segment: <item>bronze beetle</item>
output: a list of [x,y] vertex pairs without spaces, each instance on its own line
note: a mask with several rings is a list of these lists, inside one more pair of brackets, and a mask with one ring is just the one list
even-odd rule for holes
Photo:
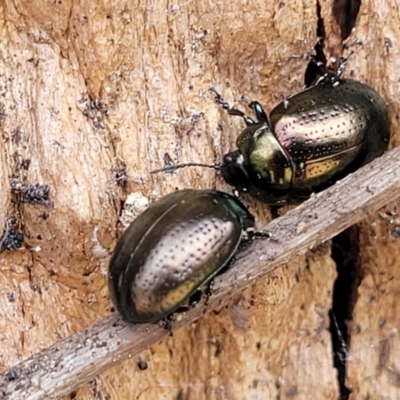
[[231,185],[240,191],[247,192],[258,199],[270,205],[281,205],[289,201],[297,202],[306,198],[313,192],[322,190],[380,155],[387,149],[390,133],[386,104],[376,91],[365,84],[353,80],[343,79],[332,73],[328,73],[311,87],[285,100],[275,107],[268,118],[259,102],[250,103],[258,121],[253,120],[238,110],[232,108],[216,93],[216,99],[230,114],[242,116],[247,126],[237,139],[238,149],[225,155],[221,167],[222,177]]
[[125,319],[135,323],[150,322],[165,318],[179,307],[202,286],[213,278],[230,260],[235,253],[242,239],[243,232],[254,228],[254,218],[237,198],[226,193],[210,190],[180,190],[165,196],[153,204],[146,210],[127,228],[118,242],[111,260],[108,275],[108,285],[113,302]]

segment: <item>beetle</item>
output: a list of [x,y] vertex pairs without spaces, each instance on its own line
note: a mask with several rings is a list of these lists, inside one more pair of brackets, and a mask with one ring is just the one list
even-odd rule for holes
[[297,202],[306,198],[313,192],[321,190],[379,156],[387,149],[390,133],[386,104],[375,90],[363,83],[348,79],[343,79],[332,73],[327,73],[311,87],[281,102],[271,111],[269,119],[260,103],[254,101],[249,105],[255,110],[256,122],[238,110],[231,108],[216,91],[215,100],[225,108],[230,114],[242,116],[247,126],[237,139],[238,149],[225,155],[221,168],[221,173],[226,182],[240,191],[248,192],[254,197],[270,205],[281,205],[289,201]]
[[255,224],[254,218],[243,204],[235,197],[226,193],[212,190],[193,190],[187,189],[170,193],[153,204],[134,220],[119,239],[110,262],[108,274],[108,285],[112,300],[117,309],[127,321],[135,323],[153,322],[165,318],[171,314],[202,286],[208,282],[229,263],[244,236],[244,232],[252,233]]
[[247,192],[254,197],[272,206],[281,206],[288,202],[296,203],[305,199],[313,192],[322,190],[380,155],[387,149],[390,133],[386,104],[376,91],[367,85],[354,80],[340,78],[337,74],[330,71],[323,75],[310,87],[279,103],[271,112],[269,119],[258,101],[250,103],[256,117],[255,121],[239,110],[230,107],[214,89],[215,99],[229,114],[243,117],[246,127],[237,138],[237,149],[224,155],[222,165],[208,165],[191,163],[167,167],[152,172],[172,170],[186,166],[202,166],[220,169],[225,181],[239,191]]

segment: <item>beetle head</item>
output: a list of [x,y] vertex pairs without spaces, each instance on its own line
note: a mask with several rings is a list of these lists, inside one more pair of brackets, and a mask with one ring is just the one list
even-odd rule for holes
[[230,185],[241,191],[245,191],[249,181],[248,173],[244,158],[240,151],[237,150],[232,152],[225,154],[223,158],[223,162],[221,166],[221,173],[224,180]]

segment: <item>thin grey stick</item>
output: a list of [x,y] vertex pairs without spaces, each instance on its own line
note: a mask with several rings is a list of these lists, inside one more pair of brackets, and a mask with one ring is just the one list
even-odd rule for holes
[[[387,153],[322,193],[314,196],[303,204],[270,223],[264,230],[269,232],[270,240],[254,240],[237,256],[234,265],[223,275],[216,278],[212,295],[207,305],[202,304],[178,316],[178,321],[174,323],[174,330],[199,318],[205,313],[225,303],[256,280],[289,260],[296,255],[303,254],[312,247],[331,238],[400,196],[400,147]],[[67,394],[112,366],[137,354],[157,342],[169,333],[157,324],[131,325],[121,320],[117,315],[113,315],[64,340],[60,341],[0,374],[0,399],[22,399],[30,400],[62,396]]]

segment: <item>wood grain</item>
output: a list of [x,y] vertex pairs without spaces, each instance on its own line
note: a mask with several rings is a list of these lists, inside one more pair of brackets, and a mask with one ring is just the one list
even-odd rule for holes
[[[267,225],[264,230],[269,232],[270,240],[255,240],[237,255],[235,263],[226,273],[215,279],[214,291],[207,305],[202,304],[195,308],[178,316],[172,328],[175,330],[196,320],[206,313],[220,306],[262,276],[269,273],[295,256],[306,252],[314,246],[331,238],[348,227],[362,220],[386,204],[400,197],[400,148],[396,148],[328,189],[314,196],[303,204]],[[113,315],[31,357],[6,371],[0,375],[1,399],[18,399],[23,398],[29,400],[61,396],[67,394],[112,366],[118,364],[154,344],[169,333],[158,324],[131,325],[123,321],[117,315]]]

